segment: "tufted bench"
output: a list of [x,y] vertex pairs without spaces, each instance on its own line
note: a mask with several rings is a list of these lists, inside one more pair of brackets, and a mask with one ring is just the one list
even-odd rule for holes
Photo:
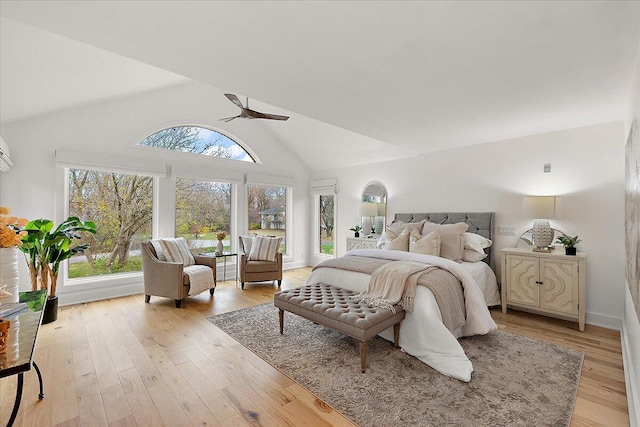
[[284,311],[288,311],[312,321],[348,335],[360,341],[361,372],[365,373],[366,363],[366,341],[388,328],[394,325],[394,345],[398,347],[399,327],[406,314],[400,305],[395,306],[396,314],[389,310],[362,303],[356,303],[348,298],[358,293],[334,286],[323,284],[314,284],[280,292],[274,295],[274,305],[279,308],[279,319],[280,335],[283,331]]

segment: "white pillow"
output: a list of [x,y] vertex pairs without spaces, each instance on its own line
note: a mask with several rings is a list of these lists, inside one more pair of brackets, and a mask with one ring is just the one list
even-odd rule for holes
[[282,237],[277,237],[255,236],[251,245],[251,248],[248,259],[250,260],[269,261],[276,261],[276,257],[279,250],[282,239]]
[[464,248],[462,260],[468,262],[476,262],[481,261],[488,256],[484,251],[484,248],[488,248],[492,245],[492,241],[478,234],[465,232],[463,236],[464,244]]
[[487,255],[487,254],[483,252],[481,253],[474,250],[466,249],[464,249],[463,254],[462,260],[466,262],[477,262],[481,261],[488,256]]
[[387,237],[385,245],[385,249],[390,250],[398,250],[408,252],[409,248],[409,242],[410,232],[408,228],[406,228],[398,235],[394,232],[390,230],[387,230]]
[[246,255],[250,254],[252,246],[253,240],[255,236],[240,236],[242,247],[240,248]]
[[440,250],[441,240],[438,232],[436,231],[430,233],[423,237],[417,230],[413,230],[410,235],[409,246],[409,252],[436,256],[440,256]]
[[183,236],[179,238],[172,238],[160,239],[160,244],[165,257],[166,257],[167,261],[181,263],[185,266],[195,265],[195,260],[189,249],[188,244]]
[[484,252],[485,248],[491,247],[492,241],[478,234],[467,232],[465,232],[463,236],[464,242],[464,248],[474,250],[478,252]]

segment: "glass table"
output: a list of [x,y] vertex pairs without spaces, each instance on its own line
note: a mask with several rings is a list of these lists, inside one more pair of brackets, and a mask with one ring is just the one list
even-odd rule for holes
[[[226,275],[227,257],[236,257],[236,265],[237,263],[237,259],[238,255],[237,253],[227,252],[218,253],[214,252],[206,252],[202,253],[198,255],[218,258],[223,258],[223,281],[226,281]],[[235,280],[235,284],[237,288],[238,276],[236,271]]]
[[18,374],[15,402],[7,426],[12,426],[15,420],[20,406],[24,381],[23,374],[33,366],[37,374],[39,383],[39,400],[44,398],[42,377],[39,368],[33,360],[36,344],[37,336],[43,315],[46,298],[46,290],[23,292],[19,293],[19,301],[25,303],[26,307],[15,313],[3,317],[10,321],[7,342],[7,349],[0,354],[0,378]]

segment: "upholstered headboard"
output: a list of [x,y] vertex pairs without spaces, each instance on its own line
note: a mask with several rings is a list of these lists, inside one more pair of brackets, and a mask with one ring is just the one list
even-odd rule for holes
[[[461,222],[465,222],[469,225],[468,232],[481,235],[493,241],[494,217],[494,212],[469,212],[467,213],[399,213],[395,214],[395,220],[399,220],[405,222],[419,222],[425,219],[430,222],[438,224],[451,224]],[[491,247],[484,250],[489,255],[483,260],[493,268],[491,257]]]

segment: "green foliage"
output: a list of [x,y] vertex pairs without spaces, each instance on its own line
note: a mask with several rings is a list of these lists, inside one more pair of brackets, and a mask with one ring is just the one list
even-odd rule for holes
[[108,259],[99,258],[93,262],[93,266],[86,261],[80,262],[74,262],[69,264],[69,278],[76,278],[96,276],[118,273],[133,272],[137,272],[142,270],[142,258],[140,254],[135,256],[130,256],[127,262],[121,265],[117,262],[113,263],[110,267],[108,264]]
[[565,235],[558,237],[556,242],[562,244],[564,247],[569,248],[573,247],[578,243],[582,241],[577,237],[579,236],[570,237],[566,235]]
[[249,230],[257,230],[261,229],[261,223],[259,222],[255,222],[250,224],[249,225]]
[[323,243],[321,246],[321,253],[326,254],[333,254],[334,252],[334,245],[331,241],[331,243]]
[[362,227],[359,225],[357,225],[353,227],[348,230],[358,233],[356,232],[358,232],[362,230]]

